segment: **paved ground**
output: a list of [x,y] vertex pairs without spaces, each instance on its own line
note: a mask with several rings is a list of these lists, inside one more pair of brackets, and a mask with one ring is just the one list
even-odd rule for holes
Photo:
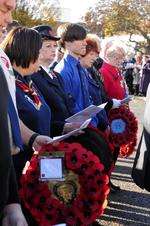
[[[103,216],[99,221],[100,225],[109,226],[117,226],[119,225],[124,226],[128,225],[133,226],[139,226],[150,225],[150,193],[144,191],[135,185],[131,177],[131,172],[135,154],[126,159],[119,158],[117,164],[115,171],[112,176],[113,182],[121,186],[122,190],[116,194],[111,194],[110,197],[109,204]],[[139,121],[139,127],[138,140],[141,134],[142,126],[142,119],[144,108],[145,103],[143,98],[139,97],[135,97],[131,104],[131,108],[137,117]]]

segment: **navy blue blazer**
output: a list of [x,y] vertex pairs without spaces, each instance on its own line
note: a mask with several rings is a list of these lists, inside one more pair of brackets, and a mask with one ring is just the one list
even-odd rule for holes
[[[20,87],[16,86],[16,97],[17,107],[19,115],[19,117],[28,128],[39,134],[44,135],[50,136],[50,129],[51,113],[50,109],[46,103],[44,99],[40,93],[37,89],[33,83],[34,88],[38,91],[37,92],[38,96],[41,102],[41,106],[38,110],[32,99],[32,98],[21,89]],[[15,70],[14,72],[15,76],[24,83],[28,83],[28,79],[30,82],[30,76],[22,78]]]
[[54,72],[51,72],[53,77],[53,80],[46,71],[41,67],[40,70],[32,75],[32,79],[42,94],[48,106],[50,107],[51,111],[51,136],[56,136],[61,134],[65,123],[65,119],[73,114],[73,108],[74,104],[71,97],[69,98],[64,91],[63,87],[63,83],[61,78],[58,73]]
[[[24,92],[21,88],[17,86],[16,89],[16,95],[17,107],[19,115],[19,117],[27,127],[33,131],[42,135],[46,135],[49,136],[50,134],[50,129],[51,113],[50,109],[42,96],[35,86],[35,84],[33,84],[34,87],[37,91],[38,96],[41,102],[41,107],[38,109],[33,101],[32,97],[28,94]],[[31,148],[25,145],[23,147],[24,151],[23,151],[18,154],[13,156],[13,160],[16,172],[18,183],[23,169],[25,165],[26,161],[30,160],[33,154]],[[23,77],[20,75],[15,71],[14,70],[15,77],[20,80],[24,83],[27,84],[30,80],[30,76]]]
[[[97,83],[91,76],[90,78],[90,73],[88,77],[87,75],[88,85],[89,93],[93,104],[98,106],[99,105],[105,102],[104,101],[102,94],[102,90],[99,83]],[[106,110],[102,110],[101,112],[97,114],[97,117],[99,120],[98,128],[101,130],[105,130],[109,124],[106,112],[104,111]],[[106,99],[105,101],[107,101]]]

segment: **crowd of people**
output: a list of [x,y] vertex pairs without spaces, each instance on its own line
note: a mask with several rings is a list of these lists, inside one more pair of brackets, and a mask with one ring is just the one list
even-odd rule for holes
[[[31,160],[35,151],[37,152],[45,145],[49,143],[55,146],[60,144],[53,142],[53,137],[63,135],[79,128],[83,122],[66,122],[66,119],[92,105],[98,106],[104,103],[107,103],[102,111],[93,116],[88,127],[85,131],[79,131],[65,141],[71,144],[75,142],[80,144],[99,157],[104,166],[105,171],[109,176],[109,185],[113,193],[121,189],[110,181],[110,173],[117,160],[120,148],[118,144],[113,144],[113,152],[109,151],[106,145],[105,136],[109,141],[109,135],[111,131],[109,119],[109,114],[113,109],[118,108],[122,105],[122,100],[128,97],[129,93],[133,94],[132,90],[134,85],[134,93],[139,94],[139,82],[141,79],[141,94],[146,95],[149,82],[150,58],[150,53],[147,47],[142,66],[140,57],[137,57],[135,62],[127,63],[125,67],[127,75],[123,76],[122,65],[125,60],[126,54],[125,50],[118,44],[111,42],[107,43],[104,49],[104,58],[100,58],[101,47],[98,35],[88,33],[84,27],[78,24],[70,23],[60,25],[57,30],[57,36],[53,31],[52,27],[48,25],[41,25],[31,28],[23,27],[17,23],[12,23],[11,13],[15,8],[15,0],[0,0],[0,33],[1,37],[0,50],[0,161],[0,221],[3,226],[38,226],[38,219],[34,218],[29,208],[25,206],[18,194],[22,185],[20,180],[26,163]],[[145,115],[145,120],[143,136],[147,145],[147,149],[149,149],[149,128],[148,111],[150,103],[148,99]],[[150,157],[147,157],[147,161],[143,163],[146,168],[146,178],[150,173],[148,162]],[[135,75],[131,85],[129,77],[129,68]],[[98,143],[103,151],[96,152]],[[139,155],[135,164],[134,171],[136,170],[139,160]],[[143,187],[149,190],[150,184],[146,183]],[[98,223],[94,222],[90,225],[95,225]],[[142,70],[142,78],[139,77]],[[138,151],[141,151],[141,143]],[[92,143],[92,139],[96,141]]]
[[128,88],[129,92],[131,95],[142,96],[146,96],[148,86],[149,82],[149,70],[150,64],[149,59],[150,51],[149,47],[146,47],[143,51],[143,53],[139,52],[133,57],[130,59],[129,60],[125,60],[123,64],[123,72]]

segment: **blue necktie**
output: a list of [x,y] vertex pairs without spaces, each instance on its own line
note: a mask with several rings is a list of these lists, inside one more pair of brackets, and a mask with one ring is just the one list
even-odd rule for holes
[[14,144],[21,149],[22,149],[22,141],[20,129],[18,118],[15,107],[14,108],[14,103],[13,103],[11,95],[9,93],[9,99],[8,112],[10,120],[12,135]]

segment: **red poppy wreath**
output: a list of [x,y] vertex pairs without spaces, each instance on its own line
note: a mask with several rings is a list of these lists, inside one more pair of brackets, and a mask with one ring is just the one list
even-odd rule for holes
[[[51,145],[44,146],[40,152],[34,154],[30,162],[24,171],[21,180],[20,196],[25,206],[36,220],[40,226],[49,226],[61,223],[65,223],[69,226],[74,225],[90,225],[95,219],[103,214],[103,212],[107,205],[107,197],[109,193],[109,177],[104,172],[104,167],[96,155],[84,148],[79,143],[74,143],[70,144],[61,142],[56,148]],[[40,181],[40,162],[41,156],[50,156],[55,153],[59,154],[64,152],[64,181]]]
[[120,108],[112,109],[109,114],[110,128],[110,142],[116,145],[120,146],[120,156],[122,157],[126,157],[132,154],[136,145],[137,137],[138,123],[136,118],[133,113],[129,110],[129,108],[125,106],[121,106]]

